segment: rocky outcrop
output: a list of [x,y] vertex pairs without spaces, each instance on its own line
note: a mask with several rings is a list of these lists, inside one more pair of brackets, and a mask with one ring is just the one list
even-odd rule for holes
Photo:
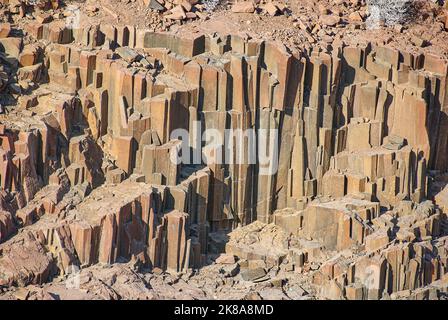
[[[265,281],[271,272],[313,271],[310,277],[318,295],[326,298],[379,299],[421,289],[444,279],[447,272],[445,245],[446,221],[443,180],[429,185],[436,175],[447,170],[446,60],[430,55],[417,55],[371,44],[356,47],[340,45],[329,52],[290,49],[278,43],[250,39],[235,35],[177,35],[104,25],[72,30],[55,22],[30,25],[29,34],[49,45],[7,48],[8,54],[21,56],[21,66],[16,66],[19,77],[41,83],[0,121],[0,185],[6,194],[0,208],[1,263],[4,267],[2,285],[24,285],[49,281],[53,274],[65,274],[72,264],[84,268],[136,259],[149,268],[176,273],[203,266],[225,248],[227,253],[246,261],[221,271],[230,278],[241,272],[244,281]],[[252,133],[254,139],[233,137],[209,150],[200,138],[204,132],[216,132],[225,137],[229,129]],[[11,263],[19,240],[23,243],[20,263],[31,273],[23,276]],[[237,161],[250,158],[252,148],[258,151],[256,161]],[[220,155],[229,161],[206,161]],[[187,137],[171,135],[184,129]],[[18,227],[23,230],[10,239]]]

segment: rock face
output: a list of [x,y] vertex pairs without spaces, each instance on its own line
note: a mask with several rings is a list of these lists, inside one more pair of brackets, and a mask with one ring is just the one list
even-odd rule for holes
[[[1,26],[6,57],[21,57],[14,70],[21,82],[40,84],[22,95],[0,122],[0,286],[24,286],[52,281],[57,276],[67,276],[72,265],[84,269],[134,260],[146,268],[175,274],[203,267],[224,251],[233,258],[216,261],[224,265],[218,272],[226,279],[240,277],[242,281],[254,283],[283,281],[276,278],[279,273],[306,275],[315,296],[333,299],[372,299],[410,297],[431,297],[447,290],[448,255],[445,189],[447,178],[440,173],[448,171],[447,61],[432,55],[417,55],[371,44],[356,47],[336,46],[331,52],[294,50],[270,41],[260,41],[235,35],[171,34],[111,25],[74,29],[52,22],[30,26],[28,31],[37,43],[22,45],[20,38],[9,37],[8,26]],[[212,130],[224,136],[228,129],[254,132],[254,146],[246,139],[201,152],[201,133]],[[300,298],[302,290],[292,286],[292,293],[267,288],[258,295],[265,298]],[[205,161],[217,155],[248,159],[251,148],[265,151],[254,161]],[[340,17],[322,15],[322,24],[337,25]],[[182,128],[188,133],[184,140],[172,134]],[[143,287],[135,297],[152,297]],[[126,294],[107,293],[104,297],[117,298]],[[171,10],[171,14],[185,14],[182,8]],[[190,156],[198,162],[180,161]],[[275,15],[279,10],[267,7]],[[236,12],[249,12],[246,7]]]
[[[99,188],[84,202],[68,215],[75,215],[77,219],[69,224],[73,244],[81,265],[86,266],[98,263],[112,264],[116,262],[119,257],[130,259],[133,255],[143,254],[151,266],[177,272],[188,269],[188,256],[190,252],[191,240],[189,236],[189,215],[181,211],[168,209],[170,205],[164,202],[164,194],[170,191],[163,189],[159,191],[148,185],[136,183],[130,184],[126,183],[117,187],[105,188]],[[124,186],[125,192],[120,191]],[[185,200],[179,198],[179,202]]]
[[19,285],[23,286],[29,284],[40,284],[47,280],[51,273],[54,261],[50,253],[47,252],[39,241],[30,233],[25,233],[22,237],[15,238],[1,246],[2,254],[0,257],[0,286],[6,286]]
[[232,12],[239,13],[252,13],[256,10],[255,9],[253,2],[247,1],[249,2],[239,2],[233,5],[232,8]]

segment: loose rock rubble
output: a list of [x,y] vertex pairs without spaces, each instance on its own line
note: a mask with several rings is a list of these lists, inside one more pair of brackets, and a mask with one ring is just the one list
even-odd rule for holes
[[[111,4],[106,1],[85,7],[91,18],[98,18],[100,23],[75,25],[64,23],[66,7],[56,1],[10,2],[0,9],[2,17],[13,17],[0,27],[0,299],[395,299],[446,299],[448,292],[448,153],[446,93],[448,61],[441,43],[446,31],[431,39],[432,26],[409,42],[409,50],[376,41],[353,42],[357,39],[345,39],[349,28],[362,32],[368,15],[363,1],[339,1],[331,8],[323,1],[308,15],[296,15],[296,3],[242,1],[231,4],[225,14],[218,11],[210,16],[213,23],[215,14],[289,20],[292,28],[306,34],[306,43],[283,43],[241,32],[199,32],[192,21],[172,32],[158,32],[151,26],[109,24],[97,17]],[[266,129],[275,129],[279,136],[267,136],[278,149],[271,157],[279,168],[267,175],[262,163],[173,163],[170,151],[181,146],[181,141],[170,136],[175,129],[190,130],[188,153],[199,147],[193,137],[197,120],[206,129],[254,129],[257,135],[266,134]],[[151,0],[143,3],[158,15],[157,23],[200,18],[201,3],[194,1],[171,2]],[[403,28],[417,30],[417,25],[393,27],[393,33],[402,35]],[[249,149],[248,140],[240,141],[245,156]],[[438,19],[445,14],[442,8],[430,19]],[[256,140],[257,148],[265,147],[262,140]]]

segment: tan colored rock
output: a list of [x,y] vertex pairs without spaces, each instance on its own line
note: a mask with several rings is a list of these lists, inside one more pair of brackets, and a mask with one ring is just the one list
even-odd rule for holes
[[186,18],[186,14],[184,9],[181,5],[177,5],[179,6],[176,6],[170,10],[170,14],[169,14],[165,16],[167,19],[178,20],[182,20]]
[[22,47],[23,43],[22,38],[12,37],[8,37],[10,38],[0,38],[0,44],[3,52],[12,57],[18,58],[22,49]]
[[38,56],[37,48],[35,47],[25,47],[23,51],[21,53],[19,58],[19,62],[22,67],[27,67],[36,64],[37,60],[37,54]]
[[214,261],[218,264],[233,264],[237,261],[235,261],[235,257],[232,255],[225,254],[222,254]]
[[255,9],[253,2],[249,1],[242,1],[235,3],[232,7],[232,12],[237,13],[252,13],[256,10]]
[[38,14],[35,16],[36,20],[39,24],[45,24],[50,22],[54,19],[53,18],[50,14],[47,14],[43,13],[45,14]]
[[[377,299],[391,297],[433,297],[445,278],[446,236],[445,202],[446,141],[445,101],[446,61],[433,54],[418,55],[376,45],[342,46],[338,49],[312,50],[307,53],[269,41],[259,41],[244,34],[218,35],[157,33],[128,26],[91,27],[72,30],[55,22],[31,28],[30,37],[37,36],[49,45],[36,55],[5,37],[9,60],[18,52],[18,83],[10,83],[6,68],[1,73],[0,87],[13,96],[30,91],[0,115],[0,213],[1,269],[7,286],[19,282],[25,284],[47,282],[49,269],[66,276],[73,263],[94,272],[83,284],[86,291],[65,291],[54,281],[30,292],[29,297],[51,297],[51,291],[66,296],[117,298],[123,294],[139,298],[164,297],[205,297],[212,283],[211,293],[229,297],[247,298],[250,289],[259,291],[253,298],[303,298],[295,279],[304,280],[312,297],[339,299]],[[272,174],[261,174],[265,166],[245,163],[202,163],[199,137],[204,129],[231,129],[275,130],[266,136],[276,138],[268,143],[258,142],[258,148],[269,145],[279,148],[268,158],[279,161]],[[339,34],[340,30],[327,30],[304,20],[301,29],[330,44],[330,31]],[[194,164],[172,162],[171,149],[199,158]],[[170,135],[175,129],[189,129],[187,148],[181,150],[181,143]],[[187,19],[196,14],[177,1],[168,16],[181,9]],[[216,149],[215,153],[250,149],[247,139],[226,150]],[[240,272],[247,288],[235,293]],[[116,269],[118,262],[127,261],[128,272]],[[138,268],[153,268],[153,274],[139,274]],[[107,287],[95,277],[99,274],[108,281]],[[344,11],[334,9],[331,16],[338,16]],[[112,264],[110,274],[101,264]],[[11,290],[0,293],[11,298]],[[225,252],[213,265],[212,259]],[[190,268],[202,270],[190,275]],[[132,288],[125,281],[132,278]]]
[[29,284],[41,284],[45,282],[51,274],[53,266],[53,258],[35,238],[31,233],[25,233],[18,239],[13,239],[1,245],[2,255],[0,258],[0,285],[5,286],[25,286]]
[[15,232],[16,228],[13,220],[13,216],[9,212],[5,211],[0,211],[0,243],[4,242],[7,239]]
[[0,38],[6,38],[10,35],[11,31],[11,25],[8,23],[4,23],[0,24]]

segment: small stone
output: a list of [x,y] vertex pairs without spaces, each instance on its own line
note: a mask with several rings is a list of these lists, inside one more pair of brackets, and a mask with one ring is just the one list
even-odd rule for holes
[[266,271],[262,268],[257,268],[253,269],[245,269],[240,273],[243,280],[248,281],[253,281],[262,278],[266,275]]
[[262,299],[258,292],[251,292],[247,294],[244,298],[244,300],[262,300]]
[[323,25],[332,27],[336,25],[340,22],[340,17],[335,15],[322,15],[319,20]]
[[166,10],[164,6],[163,7],[163,3],[161,0],[160,2],[156,0],[150,0],[148,6],[150,8],[157,11],[162,11]]
[[181,5],[186,12],[188,12],[192,10],[192,5],[187,1],[183,1],[182,0]]
[[224,275],[226,277],[233,277],[237,275],[240,269],[239,265],[236,263],[231,265],[227,265],[223,266],[220,270],[220,273]]
[[411,39],[411,41],[415,46],[420,47],[425,47],[429,45],[428,41],[425,40],[420,38],[421,37],[413,36]]
[[284,283],[284,279],[282,278],[275,278],[277,279],[273,279],[269,282],[275,287],[280,288],[282,287]]
[[271,279],[269,275],[266,275],[266,276],[253,280],[254,283],[258,283],[270,280]]
[[130,63],[137,61],[140,56],[137,52],[128,47],[118,47],[115,52],[121,57],[121,58]]
[[315,271],[319,269],[319,265],[312,263],[310,267],[311,269],[311,270]]
[[221,254],[215,261],[215,263],[220,264],[232,264],[236,263],[234,255],[226,254]]
[[177,5],[177,6],[170,10],[171,14],[164,16],[168,19],[175,20],[182,20],[186,18],[186,15],[184,10],[182,6],[181,5]]
[[278,12],[279,14],[279,10],[277,6],[271,2],[269,2],[264,6],[264,10],[270,15],[273,16],[277,15]]
[[186,12],[186,18],[189,19],[196,19],[197,17],[196,13],[192,12]]
[[17,83],[13,83],[9,85],[10,92],[13,94],[21,94],[22,91],[20,85],[17,84]]
[[250,1],[246,2],[241,2],[235,3],[232,7],[231,11],[235,13],[254,13],[255,9],[254,4]]
[[330,13],[330,10],[325,6],[321,4],[318,6],[319,12],[322,15],[326,15]]
[[385,148],[389,150],[400,150],[405,144],[405,139],[399,136],[395,135],[391,135],[387,137],[387,142],[382,146]]
[[287,300],[288,298],[283,292],[281,289],[275,288],[266,288],[260,291],[260,296],[265,300]]
[[327,35],[324,35],[320,38],[322,38],[322,42],[323,41],[326,43],[331,43],[333,42],[333,38],[332,37]]
[[114,184],[118,184],[124,180],[126,176],[125,172],[121,169],[117,168],[116,169],[110,170],[106,173],[106,182],[109,183]]
[[264,260],[258,259],[254,260],[248,260],[248,268],[251,269],[263,268],[264,269],[266,268],[266,264]]
[[152,273],[156,275],[160,275],[164,273],[164,272],[161,268],[157,267],[155,267],[154,269],[153,267]]

